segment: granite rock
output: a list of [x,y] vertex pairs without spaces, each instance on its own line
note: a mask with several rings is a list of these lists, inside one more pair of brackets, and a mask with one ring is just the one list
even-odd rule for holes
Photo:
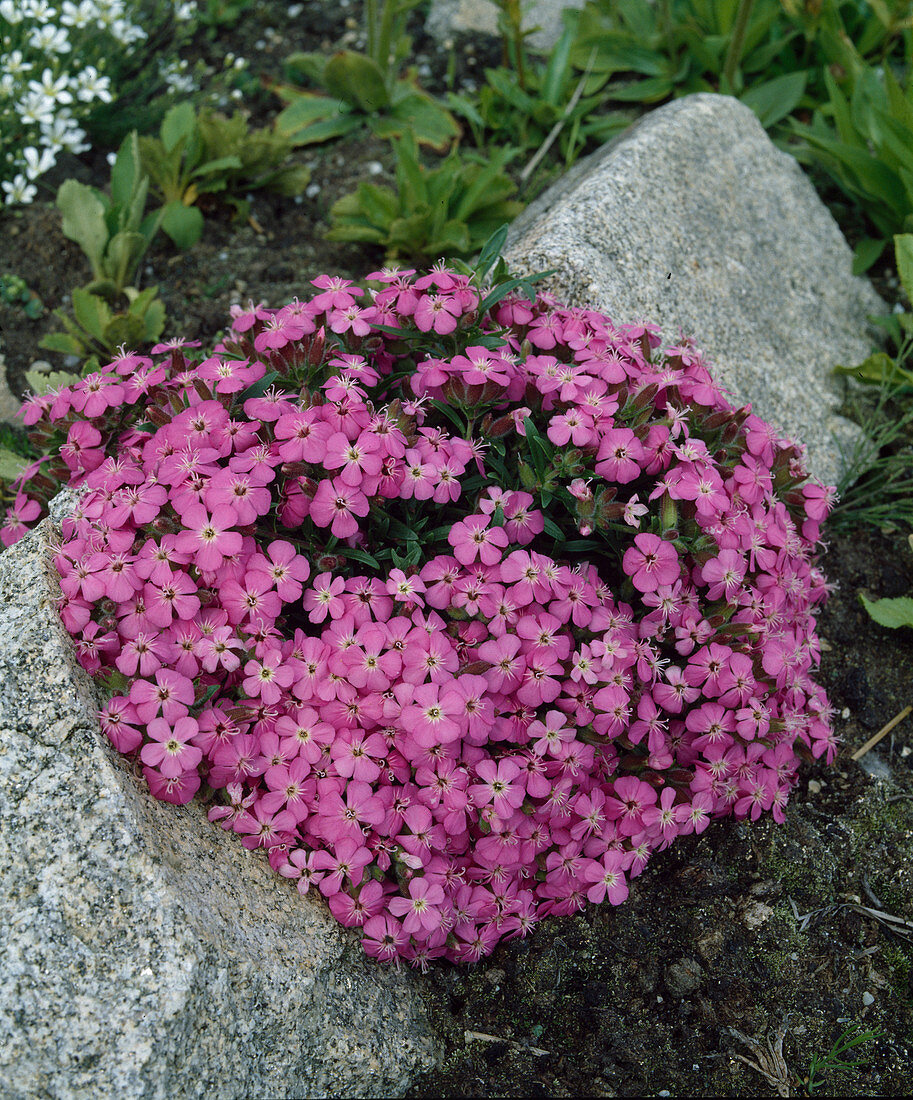
[[54,522],[49,519],[0,557],[0,909],[0,1092],[10,1098],[114,1096],[119,1098],[395,1096],[438,1060],[439,1047],[425,1015],[414,975],[376,964],[365,957],[355,936],[333,921],[322,899],[303,898],[258,855],[206,820],[204,807],[159,804],[98,730],[96,687],[75,661],[73,646],[56,613],[57,574],[53,564]]
[[[497,6],[490,0],[433,0],[426,21],[426,31],[439,41],[445,42],[455,34],[483,34],[494,36],[498,34],[497,17]],[[567,8],[583,8],[587,0],[532,0],[524,6],[523,28],[538,27],[529,37],[528,44],[535,50],[547,50],[554,46],[562,32],[561,14]]]
[[867,316],[888,311],[867,281],[852,275],[850,247],[795,159],[775,148],[753,113],[732,97],[699,93],[656,110],[572,170],[526,210],[511,227],[506,254],[512,268],[521,273],[554,269],[558,272],[541,284],[567,303],[598,308],[618,323],[646,320],[661,324],[666,342],[675,343],[681,330],[694,337],[707,356],[713,376],[740,403],[747,402],[783,434],[801,439],[808,447],[810,472],[828,484],[838,480],[842,449],[851,446],[859,430],[836,412],[844,386],[830,373],[835,365],[858,363],[871,352]]

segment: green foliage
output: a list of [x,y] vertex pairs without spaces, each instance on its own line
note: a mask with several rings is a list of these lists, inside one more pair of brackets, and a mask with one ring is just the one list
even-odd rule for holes
[[245,14],[254,6],[255,0],[197,0],[198,6],[197,19],[200,24],[207,27],[210,37],[215,37],[219,30],[234,27]]
[[277,131],[296,145],[316,144],[353,134],[366,125],[380,138],[394,138],[409,134],[418,142],[442,150],[459,134],[459,127],[449,111],[418,86],[414,74],[409,73],[402,79],[390,80],[378,63],[366,55],[344,49],[327,58],[319,54],[293,54],[286,62],[288,74],[296,79],[310,81],[325,90],[322,94],[308,91],[295,83],[273,85],[274,92],[289,104],[276,119]]
[[502,148],[485,161],[469,154],[463,156],[456,146],[436,168],[427,168],[420,162],[416,143],[408,133],[394,142],[397,161],[397,190],[365,182],[354,192],[338,200],[332,208],[333,226],[327,237],[332,240],[364,242],[384,246],[390,259],[401,258],[417,262],[442,256],[467,255],[476,251],[503,222],[511,220],[523,206],[509,198],[516,187],[503,170],[515,151]]
[[845,93],[831,73],[824,73],[830,101],[815,113],[811,126],[795,124],[793,131],[804,139],[804,145],[793,152],[801,162],[821,164],[835,182],[870,219],[880,236],[857,247],[855,269],[858,273],[875,262],[890,236],[913,232],[913,82],[907,72],[905,89],[887,66],[881,73],[862,65],[852,80],[849,94]]
[[189,248],[199,240],[204,228],[203,214],[196,204],[202,194],[218,195],[240,215],[248,213],[248,204],[233,192],[267,189],[288,195],[300,193],[310,178],[306,167],[286,164],[293,144],[277,131],[267,128],[251,130],[243,113],[236,111],[230,119],[208,108],[196,112],[190,103],[184,102],[167,111],[161,126],[159,138],[143,137],[138,139],[142,167],[149,175],[154,190],[164,201],[161,227],[179,248]]
[[[885,316],[871,317],[871,321],[886,331],[897,351],[895,358],[881,350],[876,350],[861,363],[854,366],[839,365],[834,368],[836,373],[850,376],[863,383],[901,387],[902,392],[913,392],[913,371],[905,366],[913,349],[913,315],[909,312],[894,313]],[[895,235],[895,260],[902,287],[908,301],[913,301],[913,234]]]
[[66,331],[48,334],[40,342],[40,347],[63,354],[74,355],[84,361],[84,373],[96,369],[100,360],[109,360],[121,345],[131,348],[139,348],[156,342],[164,331],[165,319],[165,306],[157,297],[158,287],[151,287],[141,291],[128,286],[123,292],[127,303],[126,310],[113,307],[105,298],[86,289],[75,288],[72,293],[73,309],[72,317],[59,310],[54,313],[62,323]]
[[[628,126],[632,119],[626,114],[600,111],[606,99],[603,91],[609,77],[604,73],[576,73],[571,62],[577,12],[567,13],[565,30],[545,63],[525,62],[508,68],[486,69],[486,82],[475,97],[451,93],[448,98],[451,108],[469,124],[476,146],[488,148],[506,144],[538,149],[557,139],[565,164],[569,166],[586,147],[601,144]],[[515,44],[512,48],[515,55],[520,47]]]
[[158,228],[160,217],[154,214],[144,217],[149,181],[142,170],[136,134],[131,134],[122,143],[111,172],[110,197],[73,179],[65,181],[58,190],[57,205],[63,215],[62,229],[66,236],[80,245],[91,266],[94,282],[86,289],[103,297],[115,298],[134,282],[137,269]]
[[16,275],[4,273],[0,275],[0,300],[9,304],[19,306],[27,318],[35,320],[42,316],[44,309],[41,299],[30,289],[22,278]]
[[864,594],[860,592],[859,599],[872,619],[880,625],[893,629],[903,626],[913,627],[913,599],[904,597],[896,598],[886,598],[873,601],[868,599]]
[[849,1061],[845,1056],[854,1051],[858,1053],[858,1049],[862,1044],[874,1041],[881,1037],[880,1032],[868,1030],[863,1031],[857,1024],[845,1030],[834,1043],[831,1049],[825,1054],[814,1054],[812,1058],[806,1075],[802,1082],[806,1095],[811,1096],[817,1095],[827,1086],[822,1076],[827,1073],[852,1069],[868,1064],[871,1060],[868,1056]]

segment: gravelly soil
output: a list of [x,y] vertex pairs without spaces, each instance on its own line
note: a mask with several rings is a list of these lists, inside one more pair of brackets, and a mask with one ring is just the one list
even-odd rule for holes
[[[785,824],[717,824],[656,857],[619,909],[590,907],[576,917],[546,922],[527,940],[504,945],[473,970],[437,965],[420,981],[449,1048],[446,1066],[414,1086],[411,1096],[726,1095],[800,1095],[813,1055],[824,1055],[844,1029],[855,1025],[881,1035],[858,1050],[868,1064],[825,1076],[827,1094],[888,1095],[908,1091],[913,1053],[913,939],[883,914],[913,921],[913,722],[910,718],[857,764],[849,755],[913,699],[913,631],[890,632],[870,622],[857,599],[860,588],[875,596],[913,595],[913,556],[901,534],[856,530],[832,536],[823,565],[836,590],[820,617],[823,680],[835,705],[844,749],[835,767],[804,765]],[[358,278],[383,260],[379,251],[323,241],[330,203],[365,178],[390,179],[393,167],[388,146],[363,139],[299,154],[312,168],[312,196],[301,201],[256,196],[248,226],[210,219],[201,245],[181,255],[162,240],[149,255],[143,285],[158,285],[169,316],[168,334],[209,341],[225,324],[230,303],[251,298],[275,305],[307,292],[309,280],[326,271]],[[0,327],[11,388],[21,394],[23,370],[39,355],[38,338],[58,326],[49,311],[67,305],[69,288],[89,280],[89,270],[78,248],[62,236],[53,203],[0,215],[0,271],[15,271],[43,299],[48,311],[37,322],[0,303]],[[358,4],[308,4],[300,21],[284,20],[281,0],[263,1],[249,19],[199,49],[213,60],[231,50],[276,77],[280,58],[291,48],[325,49],[356,39]],[[416,47],[433,83],[446,70],[447,56],[422,37],[416,23]],[[481,43],[458,44],[457,80],[469,79],[487,57]],[[783,1027],[782,1059],[761,1064],[746,1039],[765,1044]],[[82,178],[104,182],[105,162],[99,158],[73,166]],[[278,105],[264,94],[253,105],[261,122]]]

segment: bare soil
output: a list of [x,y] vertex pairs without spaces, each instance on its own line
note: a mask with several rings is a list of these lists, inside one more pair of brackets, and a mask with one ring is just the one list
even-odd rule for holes
[[[684,838],[652,861],[621,907],[592,907],[572,918],[544,922],[527,940],[506,944],[473,969],[440,964],[418,979],[448,1047],[446,1066],[414,1085],[411,1096],[803,1095],[812,1058],[824,1056],[850,1026],[879,1033],[855,1052],[866,1064],[825,1074],[819,1094],[891,1095],[908,1093],[913,1057],[913,717],[856,763],[849,756],[913,699],[913,630],[890,631],[873,624],[857,601],[860,589],[874,597],[913,595],[913,557],[902,534],[858,529],[831,536],[823,564],[835,591],[820,617],[821,677],[838,712],[837,726],[845,745],[835,766],[805,765],[784,825],[715,823],[700,837]],[[231,303],[251,299],[275,305],[308,293],[310,280],[325,271],[358,279],[384,259],[378,250],[324,241],[330,204],[363,179],[393,179],[389,146],[361,137],[342,144],[300,151],[315,186],[302,202],[256,194],[247,225],[211,217],[200,245],[181,255],[163,237],[148,256],[142,285],[158,285],[169,319],[166,334],[209,342],[226,324]],[[0,216],[0,271],[20,274],[47,306],[37,322],[0,302],[0,330],[10,387],[21,396],[24,371],[39,357],[39,337],[59,327],[51,311],[68,305],[70,289],[89,280],[89,268],[77,246],[64,238],[52,199]],[[264,0],[236,26],[195,44],[198,54],[216,63],[229,51],[250,59],[253,69],[275,78],[288,51],[358,45],[359,3],[310,3],[291,21],[281,0]],[[416,58],[433,90],[441,90],[449,55],[425,38],[419,15],[413,22]],[[497,43],[456,43],[456,86],[498,59]],[[107,164],[99,156],[66,166],[101,188],[107,179]],[[254,121],[265,122],[280,104],[264,93],[253,100]]]

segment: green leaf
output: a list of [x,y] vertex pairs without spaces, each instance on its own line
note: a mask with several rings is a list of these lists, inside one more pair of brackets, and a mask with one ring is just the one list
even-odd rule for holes
[[558,541],[563,541],[565,535],[555,522],[546,515],[543,519],[544,528],[545,532]]
[[193,106],[188,100],[169,109],[164,118],[160,130],[160,137],[166,151],[171,152],[182,138],[189,143],[196,127],[196,116]]
[[102,262],[109,235],[105,220],[105,207],[92,189],[71,178],[62,184],[57,193],[56,204],[63,214],[62,229],[65,236],[79,244],[89,260],[95,278],[104,277]]
[[480,281],[484,280],[487,275],[503,250],[508,232],[508,225],[504,224],[491,235],[482,247],[475,270]]
[[805,90],[807,73],[803,71],[789,73],[749,88],[741,97],[741,101],[753,110],[765,128],[769,128],[790,114],[800,102]]
[[[350,116],[351,106],[343,101],[322,96],[307,94],[295,100],[279,114],[276,120],[276,131],[283,136],[292,136],[317,123],[334,119],[340,116]],[[356,126],[361,125],[360,120],[355,119]]]
[[908,299],[913,303],[913,234],[903,234],[894,236],[895,255],[899,276]]
[[850,367],[840,365],[834,368],[834,373],[849,375],[862,382],[878,385],[889,381],[895,384],[902,382],[913,383],[913,373],[900,367],[892,357],[883,352],[875,352],[859,365]]
[[352,548],[339,548],[339,552],[346,558],[372,567],[379,570],[380,564],[377,559],[367,552]]
[[75,288],[72,293],[72,298],[74,314],[79,324],[97,340],[104,342],[106,330],[112,319],[112,312],[103,299],[80,288]]
[[223,172],[227,169],[239,169],[243,167],[241,159],[235,155],[228,155],[208,161],[197,168],[189,174],[189,179],[196,179],[210,174]]
[[368,119],[371,128],[380,138],[389,139],[410,131],[417,142],[437,150],[443,150],[451,140],[459,135],[459,127],[451,112],[424,94],[414,93],[397,101],[387,114]]
[[196,244],[202,235],[204,224],[203,216],[199,209],[194,206],[186,206],[178,200],[173,200],[165,205],[161,227],[179,249],[187,249]]
[[104,267],[118,292],[133,281],[138,265],[148,246],[147,238],[139,232],[120,232],[110,241],[105,256]]
[[885,239],[865,238],[856,245],[853,251],[852,271],[854,275],[862,275],[879,259],[883,252],[886,244]]
[[348,50],[336,52],[328,61],[324,68],[322,82],[331,96],[350,103],[368,114],[390,106],[390,99],[383,73],[378,64],[367,56]]
[[242,403],[250,398],[258,397],[262,396],[265,392],[280,376],[278,372],[274,371],[269,371],[262,378],[253,383],[240,394],[238,400]]
[[0,481],[12,482],[19,476],[22,471],[32,460],[5,448],[0,448]]
[[129,208],[140,180],[140,158],[137,132],[133,130],[121,144],[111,171],[111,194],[112,204],[125,208]]
[[[41,395],[55,389],[71,386],[80,380],[80,376],[69,372],[57,371],[47,372],[30,370],[25,373],[24,377],[30,389],[37,395]],[[62,336],[65,334],[52,334]]]
[[47,334],[39,341],[39,345],[42,349],[70,355],[83,355],[84,345],[74,336],[67,333],[56,332]]
[[880,625],[893,629],[903,626],[913,627],[913,599],[906,597],[871,601],[860,591],[859,599],[872,619]]

